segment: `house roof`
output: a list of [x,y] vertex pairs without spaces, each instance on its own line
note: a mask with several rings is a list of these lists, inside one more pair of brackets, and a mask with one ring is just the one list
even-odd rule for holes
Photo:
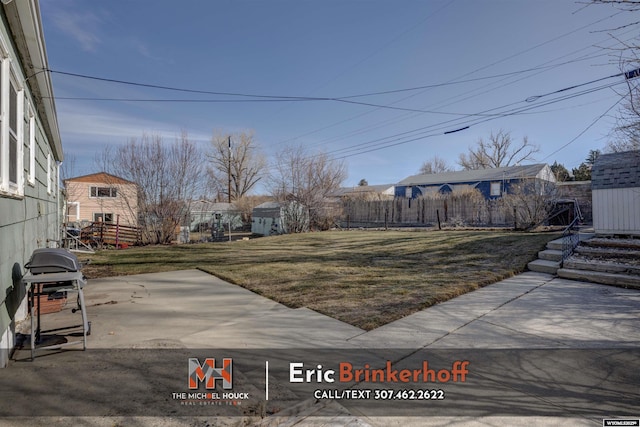
[[237,210],[236,209],[233,204],[225,202],[215,202],[203,201],[205,202],[197,201],[192,201],[190,207],[191,205],[191,212],[225,212]]
[[400,181],[399,185],[433,185],[451,183],[461,183],[485,181],[491,181],[508,179],[534,178],[548,165],[544,164],[534,164],[530,165],[505,167],[487,169],[446,172],[434,174],[430,174],[414,175]]
[[52,84],[49,73],[40,71],[49,69],[38,0],[26,0],[21,1],[3,2],[2,6],[17,49],[19,53],[19,59],[26,75],[30,77],[26,78],[26,84],[30,87],[35,103],[35,107],[43,125],[43,129],[51,146],[55,160],[63,161],[62,144],[57,120],[57,116]]
[[386,184],[384,185],[372,185],[349,187],[342,187],[338,189],[331,193],[331,196],[343,196],[349,194],[376,193],[383,193],[391,189],[392,190],[395,184]]
[[88,183],[111,184],[130,184],[135,185],[135,183],[119,177],[109,174],[105,172],[96,173],[72,178],[70,178],[63,181],[68,182],[81,182]]
[[253,209],[263,210],[276,209],[280,209],[282,205],[278,202],[265,202],[263,203],[258,205]]
[[603,154],[598,156],[592,168],[591,179],[592,177],[592,189],[596,190],[603,189],[640,187],[640,151],[628,151],[619,153]]

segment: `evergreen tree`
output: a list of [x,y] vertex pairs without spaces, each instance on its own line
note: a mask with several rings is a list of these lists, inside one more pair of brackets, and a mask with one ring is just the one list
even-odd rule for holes
[[575,181],[590,181],[591,179],[591,168],[588,164],[583,162],[578,168],[573,168],[572,171],[573,176]]
[[571,180],[571,176],[569,172],[565,166],[561,164],[557,163],[557,161],[555,161],[551,167],[550,167],[554,174],[557,181],[560,182],[570,181]]

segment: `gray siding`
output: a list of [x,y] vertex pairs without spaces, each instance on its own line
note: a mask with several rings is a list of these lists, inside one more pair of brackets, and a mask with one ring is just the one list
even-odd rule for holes
[[[43,41],[37,37],[41,34],[38,3],[34,0],[25,0],[0,6],[0,40],[11,64],[11,70],[24,100],[22,131],[22,169],[17,172],[23,177],[18,186],[21,194],[0,191],[0,369],[6,365],[8,356],[14,344],[15,324],[27,317],[26,290],[20,279],[25,272],[24,265],[29,259],[34,249],[54,245],[60,239],[60,207],[61,200],[57,183],[58,163],[61,159],[61,147],[53,104],[44,105],[47,101],[37,102],[32,90],[40,96],[50,97],[50,80],[41,85],[48,77],[42,73],[28,81],[24,76],[34,74],[33,70],[24,67],[42,66]],[[31,170],[30,118],[29,112],[33,113],[34,159],[33,174]],[[32,183],[28,180],[31,174],[34,178]]]

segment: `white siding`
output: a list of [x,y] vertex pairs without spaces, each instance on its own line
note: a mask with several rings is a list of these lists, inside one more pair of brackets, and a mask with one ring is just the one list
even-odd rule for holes
[[625,188],[593,190],[593,219],[595,232],[599,234],[631,234],[640,235],[640,187]]

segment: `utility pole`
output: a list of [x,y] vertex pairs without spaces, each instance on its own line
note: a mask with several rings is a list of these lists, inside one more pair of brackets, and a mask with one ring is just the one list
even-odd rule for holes
[[[231,205],[231,137],[229,134],[228,141],[228,197],[229,209]],[[228,218],[229,224],[228,223],[229,238],[230,243],[231,241],[231,212],[232,211],[228,210]]]
[[231,201],[231,136],[229,136],[228,139],[228,202],[230,205]]

